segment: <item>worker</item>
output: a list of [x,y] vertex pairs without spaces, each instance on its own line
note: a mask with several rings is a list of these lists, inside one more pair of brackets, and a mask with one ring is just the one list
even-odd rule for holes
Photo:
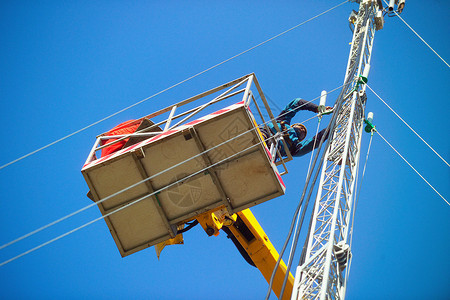
[[[292,119],[299,110],[307,110],[315,113],[319,113],[319,106],[300,98],[296,98],[290,102],[275,120],[282,133],[284,139],[292,156],[302,156],[312,151],[313,149],[318,147],[321,139],[325,134],[326,128],[322,130],[312,138],[305,140],[307,133],[306,127],[302,124],[298,123],[290,125]],[[265,140],[265,141],[271,143],[272,139],[269,139],[270,136],[276,134],[277,132],[272,123],[273,122],[268,122],[267,126],[270,130],[271,134],[268,133],[265,127],[260,128]],[[333,112],[333,108],[328,105],[320,115],[329,114]],[[287,156],[285,152],[284,147],[280,145],[279,148],[280,153],[283,157]],[[325,136],[325,141],[328,137],[328,132]]]

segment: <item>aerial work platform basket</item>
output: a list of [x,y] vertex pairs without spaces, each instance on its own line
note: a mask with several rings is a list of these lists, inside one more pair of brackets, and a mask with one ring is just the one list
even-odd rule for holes
[[[274,118],[254,74],[250,74],[161,110],[142,118],[138,130],[134,133],[124,136],[109,136],[105,134],[98,136],[86,162],[82,169],[82,173],[89,187],[92,198],[98,205],[122,256],[126,256],[140,250],[175,237],[177,233],[177,227],[203,213],[224,208],[231,214],[253,206],[284,194],[285,187],[280,175],[286,173],[285,160],[275,159],[276,153],[271,154],[258,128]],[[122,149],[98,158],[96,153],[105,148],[104,141],[113,139],[127,141]],[[223,104],[224,101],[233,101],[231,105],[217,110],[211,110],[214,104]],[[195,102],[204,101],[201,105],[182,110]],[[159,122],[155,121],[158,117],[168,113],[169,117]],[[220,92],[221,94],[205,102],[207,98]],[[257,88],[257,99],[250,88]],[[258,111],[256,117],[250,110]],[[283,167],[285,171],[281,172],[277,169]],[[174,124],[176,119],[182,119]]]

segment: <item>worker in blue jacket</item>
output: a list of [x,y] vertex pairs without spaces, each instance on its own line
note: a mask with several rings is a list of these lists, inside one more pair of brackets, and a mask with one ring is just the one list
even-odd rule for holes
[[[320,131],[318,134],[311,138],[305,140],[307,133],[306,127],[302,124],[298,123],[290,125],[292,119],[298,111],[307,110],[315,113],[319,113],[319,106],[300,98],[296,98],[289,103],[276,119],[277,124],[280,129],[287,144],[290,152],[292,156],[302,156],[312,151],[313,149],[318,147],[321,139],[325,135],[326,128]],[[270,143],[270,139],[268,140],[269,135],[266,129],[262,127],[261,131],[266,141]],[[276,134],[276,130],[271,122],[268,122],[268,127],[272,134]],[[333,108],[328,106],[320,115],[332,113]],[[284,147],[280,146],[279,151],[284,158],[286,155]],[[328,137],[328,132],[325,137],[325,141]]]

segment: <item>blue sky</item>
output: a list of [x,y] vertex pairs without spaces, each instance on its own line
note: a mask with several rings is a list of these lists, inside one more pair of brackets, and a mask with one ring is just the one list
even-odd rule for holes
[[[342,1],[244,1],[213,2],[209,1],[73,1],[3,1],[0,5],[0,64],[3,140],[0,152],[0,166],[5,164],[177,83],[312,17]],[[92,203],[85,197],[87,186],[80,171],[96,136],[123,121],[144,115],[249,73],[255,73],[263,89],[273,102],[274,111],[296,97],[312,100],[323,90],[331,90],[342,85],[352,35],[348,27],[347,16],[358,4],[348,3],[254,50],[38,153],[0,170],[0,245]],[[103,220],[0,268],[0,294],[3,299],[48,298],[86,299],[119,298],[150,299],[263,299],[268,285],[258,270],[248,265],[225,235],[209,238],[199,226],[184,235],[185,245],[165,248],[159,262],[152,247],[122,259]],[[353,260],[348,285],[347,299],[448,299],[450,295],[448,280],[450,240],[450,207],[375,134],[357,208],[353,244]],[[376,32],[369,85],[449,162],[450,156],[447,121],[450,69],[437,57],[397,18],[386,18],[385,29]],[[374,123],[383,135],[445,198],[449,199],[449,168],[369,91],[366,110],[375,112]],[[281,249],[305,180],[309,156],[289,162],[289,174],[284,177],[287,187],[286,195],[255,207],[253,212],[277,249]],[[446,60],[450,61],[449,22],[450,5],[447,1],[432,0],[427,2],[407,1],[402,17]],[[100,216],[96,207],[10,247],[0,250],[2,262]],[[369,138],[367,133],[362,142],[361,162],[364,162]],[[332,103],[337,96],[336,92],[327,98]]]

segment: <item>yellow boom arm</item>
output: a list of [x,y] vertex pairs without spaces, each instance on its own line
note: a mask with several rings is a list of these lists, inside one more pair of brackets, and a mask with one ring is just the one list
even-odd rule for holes
[[[248,254],[247,261],[249,257],[253,265],[257,267],[269,283],[279,255],[277,251],[252,213],[249,208],[230,216],[216,212],[214,213],[206,213],[196,218],[209,235],[218,235],[220,229],[226,232],[236,245],[243,255]],[[274,278],[272,289],[279,299],[290,299],[294,282],[294,278],[290,271],[283,297],[280,297],[281,290],[283,281],[287,271],[285,263],[281,261]]]

